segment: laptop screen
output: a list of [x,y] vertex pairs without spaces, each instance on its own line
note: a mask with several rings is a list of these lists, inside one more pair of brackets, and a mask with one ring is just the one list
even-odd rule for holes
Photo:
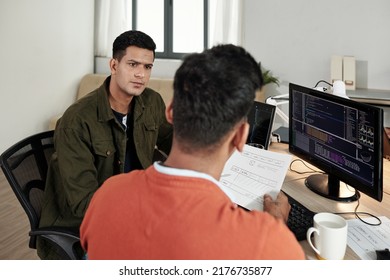
[[249,132],[247,140],[247,144],[252,143],[263,145],[264,149],[268,149],[270,142],[272,132],[272,128],[275,114],[277,108],[273,105],[257,101],[255,100],[252,108],[248,115],[248,122],[250,126]]

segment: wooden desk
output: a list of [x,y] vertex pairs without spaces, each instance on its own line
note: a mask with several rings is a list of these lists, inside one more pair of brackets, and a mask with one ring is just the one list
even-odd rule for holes
[[[304,185],[304,181],[308,174],[298,174],[292,171],[288,170],[282,189],[284,191],[301,203],[309,209],[315,212],[353,212],[358,202],[346,203],[333,201],[325,198],[311,191]],[[384,177],[383,183],[384,187],[383,201],[379,202],[361,193],[360,204],[358,211],[368,212],[377,216],[386,216],[390,218],[390,161],[384,158],[384,169],[383,173]],[[272,143],[269,149],[276,152],[288,153],[288,145],[280,143]],[[314,252],[310,247],[307,241],[305,240],[300,242],[306,254],[308,259],[316,259]],[[360,259],[351,248],[347,247],[345,259]],[[294,170],[306,171],[308,169],[302,164],[298,162],[292,165]],[[343,215],[344,218],[349,219],[355,218],[355,216],[351,214],[352,215]],[[293,157],[294,160],[297,157]]]

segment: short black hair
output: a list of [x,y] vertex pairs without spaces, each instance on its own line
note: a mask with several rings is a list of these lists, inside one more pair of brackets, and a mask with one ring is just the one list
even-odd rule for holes
[[113,46],[112,55],[114,59],[118,59],[120,61],[126,53],[126,49],[130,46],[134,46],[145,49],[153,51],[153,57],[155,57],[155,53],[156,45],[152,38],[148,35],[140,31],[131,30],[123,33],[118,36],[114,41]]
[[186,57],[175,74],[174,81],[173,114],[173,122],[174,132],[180,146],[188,152],[203,149],[212,149],[221,142],[223,138],[236,124],[247,116],[255,98],[256,90],[262,87],[263,83],[261,70],[258,64],[254,59],[244,48],[230,44],[216,46],[201,53],[192,54]]

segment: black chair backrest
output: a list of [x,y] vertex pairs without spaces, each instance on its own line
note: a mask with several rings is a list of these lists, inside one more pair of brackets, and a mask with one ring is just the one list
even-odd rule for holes
[[[1,167],[17,198],[21,204],[27,215],[30,223],[31,230],[38,229],[41,210],[41,206],[46,179],[48,164],[54,151],[53,136],[55,131],[46,131],[28,137],[15,144],[4,152],[1,156]],[[36,236],[31,236],[29,244],[30,248],[36,248]]]

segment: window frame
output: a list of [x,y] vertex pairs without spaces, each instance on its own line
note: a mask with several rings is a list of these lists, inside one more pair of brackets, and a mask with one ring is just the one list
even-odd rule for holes
[[[183,53],[173,52],[173,0],[164,0],[164,52],[155,52],[156,58],[171,59],[181,59],[189,53]],[[208,16],[209,18],[208,11],[208,0],[203,0],[204,9],[203,14],[204,29],[203,30],[203,39],[204,43],[203,45],[203,49],[207,49],[208,43],[208,35],[209,21]],[[134,30],[137,30],[137,4],[138,0],[132,0],[132,25]]]

